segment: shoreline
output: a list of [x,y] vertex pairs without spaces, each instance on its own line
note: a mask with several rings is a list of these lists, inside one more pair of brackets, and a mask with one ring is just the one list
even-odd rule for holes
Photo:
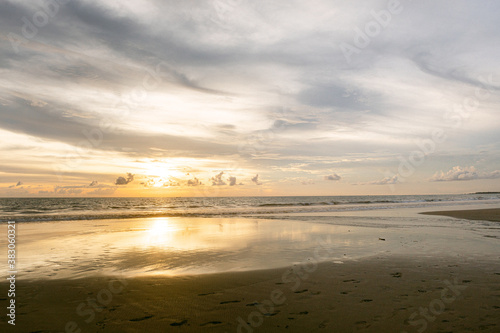
[[476,209],[462,210],[440,211],[422,212],[419,214],[430,215],[435,215],[446,216],[460,219],[477,220],[482,220],[494,222],[500,222],[500,208],[489,208],[487,209]]
[[47,279],[81,278],[98,274],[114,275],[118,273],[130,276],[163,274],[172,275],[201,274],[234,271],[249,271],[282,267],[311,256],[317,251],[331,250],[330,259],[341,262],[379,255],[423,255],[430,256],[443,254],[478,258],[496,256],[499,252],[497,240],[500,236],[494,228],[482,226],[465,221],[451,221],[426,215],[419,215],[420,211],[405,208],[396,210],[380,210],[376,213],[366,211],[337,214],[297,215],[250,217],[188,218],[189,217],[104,220],[87,220],[76,223],[72,221],[18,224],[23,237],[22,242],[23,249],[19,268],[26,273],[19,279],[26,280],[35,277],[40,280]]

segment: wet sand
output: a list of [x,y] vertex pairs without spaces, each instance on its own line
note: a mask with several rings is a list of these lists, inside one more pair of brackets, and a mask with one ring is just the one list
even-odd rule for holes
[[[427,332],[497,332],[500,328],[500,266],[497,261],[469,262],[456,258],[390,258],[378,257],[343,264],[323,263],[317,265],[296,265],[294,274],[289,268],[259,271],[172,277],[147,277],[118,280],[107,277],[64,280],[23,281],[18,287],[18,315],[14,332],[95,332],[316,332],[417,332],[425,327]],[[1,326],[6,327],[4,315]],[[7,285],[1,284],[3,291]]]
[[500,208],[493,209],[488,209],[466,210],[440,211],[426,212],[420,214],[433,215],[439,215],[446,216],[463,219],[476,220],[484,220],[489,221],[500,222]]

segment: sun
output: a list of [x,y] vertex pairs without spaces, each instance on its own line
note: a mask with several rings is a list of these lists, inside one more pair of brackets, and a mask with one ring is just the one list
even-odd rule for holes
[[148,181],[148,185],[152,187],[162,187],[164,184],[166,180],[163,178],[159,177],[157,178],[150,178]]
[[145,170],[145,174],[151,177],[163,178],[167,179],[173,176],[174,176],[175,171],[174,173],[169,167],[167,163],[166,163],[150,162],[152,163],[148,163],[148,165],[146,169]]
[[170,187],[171,184],[177,184],[179,181],[179,179],[182,175],[182,173],[176,170],[173,165],[165,162],[157,161],[146,162],[146,168],[143,168],[143,173],[146,178],[146,182],[147,187],[157,188],[166,187]]

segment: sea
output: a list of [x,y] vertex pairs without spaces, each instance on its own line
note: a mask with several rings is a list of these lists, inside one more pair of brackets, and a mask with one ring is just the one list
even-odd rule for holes
[[0,198],[0,222],[14,220],[18,222],[65,221],[107,219],[120,219],[146,217],[180,217],[184,216],[199,217],[219,217],[263,215],[290,213],[306,213],[374,210],[400,208],[421,208],[445,206],[458,206],[471,203],[475,204],[482,203],[500,202],[500,193],[474,193],[470,194],[436,195],[347,196],[295,196],[231,197],[169,197],[139,198]]

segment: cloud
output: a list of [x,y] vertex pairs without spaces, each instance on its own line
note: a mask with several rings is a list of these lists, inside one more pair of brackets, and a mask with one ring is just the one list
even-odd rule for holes
[[127,173],[127,178],[122,177],[118,177],[115,182],[115,185],[125,185],[133,181],[134,179],[134,175],[130,173]]
[[341,177],[335,173],[331,175],[324,176],[324,180],[333,181],[337,181],[341,179]]
[[7,188],[11,188],[18,187],[24,185],[23,182],[19,181],[14,185],[12,185]]
[[360,110],[368,106],[367,99],[359,88],[357,89],[352,87],[338,86],[337,84],[325,83],[319,83],[314,87],[304,91],[299,95],[299,99],[307,105],[326,107],[334,107],[344,111],[356,110]]
[[383,178],[383,179],[377,181],[373,181],[364,183],[360,183],[360,185],[389,185],[398,183],[398,177],[396,174],[395,176]]
[[153,176],[149,176],[147,177],[145,182],[141,182],[140,184],[145,186],[143,187],[161,187],[161,186],[165,187],[180,186],[180,181],[176,178],[167,179],[167,178]]
[[500,170],[494,170],[496,171],[482,173],[480,174],[480,178],[483,179],[493,179],[500,178]]
[[446,172],[441,171],[434,174],[430,181],[434,182],[449,181],[466,181],[478,179],[493,179],[500,178],[500,170],[496,170],[491,172],[478,172],[474,166],[467,167],[455,166],[450,170]]
[[235,177],[232,176],[228,178],[229,184],[229,186],[234,186],[238,183],[235,182],[237,182],[236,177]]
[[212,181],[212,186],[219,186],[226,185],[226,183],[222,178],[222,177],[224,173],[223,171],[221,172],[210,179],[211,183]]
[[[207,156],[213,154],[227,154],[236,152],[237,148],[230,144],[201,140],[193,137],[181,135],[156,134],[134,131],[118,127],[127,119],[115,119],[110,116],[103,115],[99,116],[90,114],[79,105],[70,105],[63,101],[47,99],[47,105],[42,107],[33,105],[32,98],[28,95],[6,94],[5,99],[9,102],[0,109],[0,128],[13,132],[22,133],[42,138],[61,142],[78,147],[83,145],[91,150],[119,151],[144,155],[157,153],[158,150],[170,151],[174,154],[180,151],[191,156]],[[101,120],[105,121],[108,125],[102,126]],[[153,147],[150,142],[156,142]],[[124,104],[119,100],[115,102]],[[72,112],[68,113],[69,108]]]
[[187,181],[187,185],[190,186],[199,186],[203,184],[198,178],[194,177],[194,178]]
[[80,188],[76,188],[62,187],[55,187],[54,192],[54,193],[67,195],[76,194],[80,194],[84,191]]
[[164,187],[168,187],[181,186],[180,182],[176,179],[170,179],[166,181],[163,184]]
[[255,183],[257,185],[262,185],[262,184],[259,180],[259,174],[257,174],[257,175],[251,178],[251,181]]
[[113,188],[99,188],[94,190],[87,193],[87,195],[90,195],[105,196],[114,194],[116,192],[116,188],[112,187]]
[[[40,194],[47,194],[72,195],[76,194],[93,195],[111,195],[116,191],[117,187],[112,185],[101,184],[97,184],[97,181],[93,181],[91,184],[85,185],[75,185],[59,186],[55,186],[53,191],[43,190],[37,192]],[[91,192],[90,189],[94,189]]]

